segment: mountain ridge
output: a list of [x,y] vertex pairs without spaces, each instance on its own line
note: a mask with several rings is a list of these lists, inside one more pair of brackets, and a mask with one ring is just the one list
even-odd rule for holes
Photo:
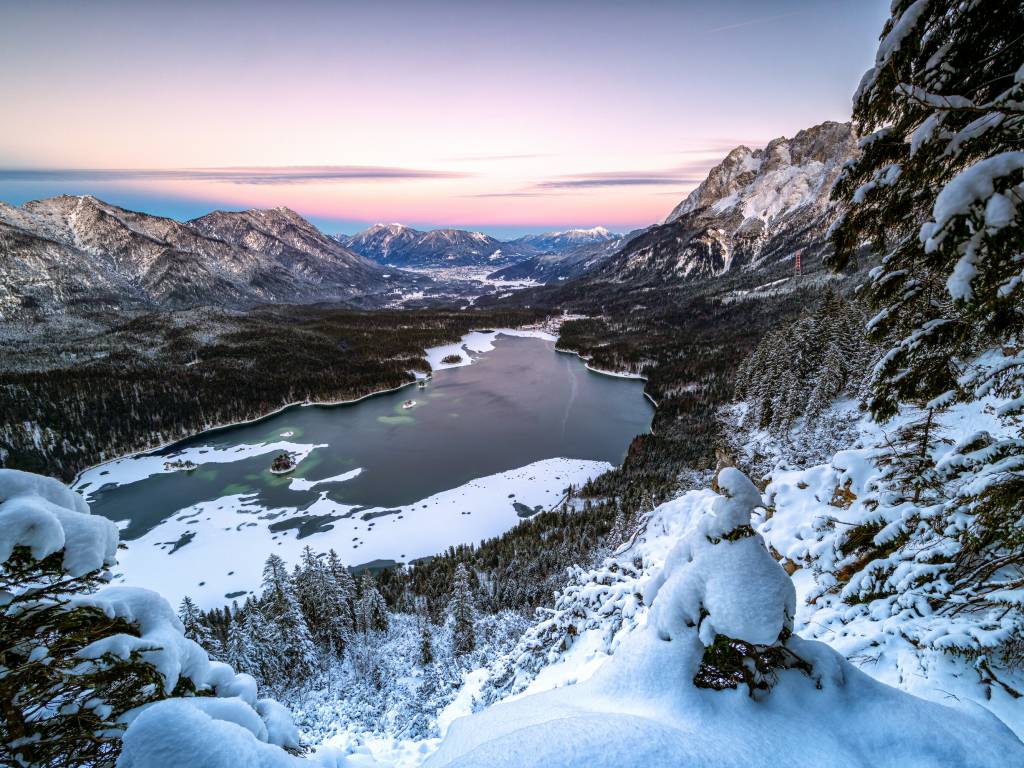
[[855,136],[851,124],[828,121],[798,132],[792,139],[781,137],[754,151],[744,146],[735,147],[664,220],[639,234],[585,278],[597,281],[634,285],[677,284],[770,268],[792,258],[797,250],[806,250],[804,263],[809,266],[820,265],[820,257],[827,245],[825,235],[837,212],[829,200],[830,191],[844,163],[856,154]]
[[336,300],[368,305],[380,303],[401,288],[429,282],[428,278],[389,271],[338,244],[292,210],[281,208],[235,212],[217,211],[187,222],[125,209],[89,195],[60,195],[15,206],[0,202],[0,291],[0,317],[12,318],[41,312],[45,315],[75,307],[114,308],[128,306],[174,309],[202,305],[241,307],[267,302]]
[[375,261],[397,266],[430,267],[470,266],[505,267],[520,261],[548,253],[555,253],[583,246],[610,242],[622,237],[599,226],[587,229],[572,229],[524,235],[518,238],[502,240],[480,232],[449,227],[421,230],[399,223],[384,224],[378,223],[352,235],[336,235],[334,239],[356,252]]

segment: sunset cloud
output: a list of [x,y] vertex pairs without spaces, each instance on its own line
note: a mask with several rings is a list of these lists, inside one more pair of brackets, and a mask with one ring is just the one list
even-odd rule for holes
[[470,177],[467,173],[394,167],[368,166],[296,166],[276,167],[253,167],[154,169],[0,169],[0,181],[48,182],[59,181],[79,182],[88,181],[104,182],[145,181],[202,181],[222,183],[264,185],[386,180],[450,179]]

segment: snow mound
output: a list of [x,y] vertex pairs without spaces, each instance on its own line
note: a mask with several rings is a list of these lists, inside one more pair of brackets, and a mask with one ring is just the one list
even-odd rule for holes
[[114,523],[104,518],[91,516],[83,499],[57,480],[20,471],[2,469],[0,473],[0,561],[8,560],[17,546],[28,547],[33,558],[40,560],[63,550],[63,568],[73,577],[79,577],[115,562],[118,532]]
[[[784,629],[791,629],[796,599],[793,584],[750,528],[750,511],[761,504],[760,493],[745,475],[733,468],[725,468],[719,476],[719,484],[725,494],[712,501],[711,514],[701,518],[696,534],[682,539],[669,555],[664,568],[645,590],[644,599],[652,607],[652,622],[663,640],[685,635],[690,628],[698,626],[700,639],[709,646],[717,634],[756,644],[768,645],[776,641]],[[735,530],[745,534],[731,541],[721,539]]]
[[[653,512],[646,536],[631,553],[644,561],[663,560],[650,578],[635,581],[649,607],[646,623],[627,624],[617,649],[584,682],[512,699],[455,722],[426,766],[610,766],[748,766],[752,765],[823,766],[1002,766],[1024,760],[1024,746],[1002,722],[976,704],[953,708],[922,700],[871,679],[826,645],[787,634],[795,609],[795,589],[751,526],[751,513],[762,504],[758,490],[738,470],[726,469],[718,479],[722,494],[693,491]],[[694,682],[715,633],[754,643],[783,647],[801,664],[775,670],[771,690],[703,688]]]
[[151,768],[188,766],[194,768],[293,768],[303,762],[284,751],[259,739],[256,732],[266,732],[259,718],[241,701],[196,699],[167,699],[148,707],[132,724],[125,735],[122,752],[117,764],[119,768]]

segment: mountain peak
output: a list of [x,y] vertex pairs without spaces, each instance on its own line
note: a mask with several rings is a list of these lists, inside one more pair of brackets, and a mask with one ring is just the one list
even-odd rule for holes
[[742,210],[745,219],[754,218],[767,220],[808,204],[824,204],[832,184],[842,165],[854,150],[852,124],[827,121],[798,132],[793,138],[778,137],[768,142],[764,148],[752,150],[742,145],[731,150],[698,187],[669,214],[664,223],[670,223],[687,214],[709,208],[717,213],[735,209]]
[[216,211],[185,223],[114,206],[89,195],[64,195],[16,206],[0,205],[0,235],[14,233],[1,270],[5,287],[0,292],[0,311],[17,313],[23,311],[19,296],[27,295],[48,313],[67,310],[69,296],[100,306],[187,307],[205,305],[237,307],[276,301],[351,300],[382,302],[392,298],[397,286],[407,284],[407,276],[383,277],[383,269],[321,234],[317,228],[287,207],[246,211]]

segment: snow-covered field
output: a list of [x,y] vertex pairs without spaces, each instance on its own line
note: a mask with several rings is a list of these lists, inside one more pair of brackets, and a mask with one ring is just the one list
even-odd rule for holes
[[498,279],[492,279],[488,276],[495,272],[501,266],[491,265],[489,266],[417,267],[407,266],[401,267],[404,271],[422,274],[442,282],[461,282],[480,283],[484,287],[511,289],[512,290],[540,285],[538,281],[531,279],[508,280]]
[[[405,562],[439,553],[451,545],[473,543],[503,533],[520,521],[512,501],[548,509],[560,501],[568,484],[578,486],[612,468],[605,462],[554,458],[479,479],[401,507],[358,509],[332,501],[323,490],[319,499],[307,508],[263,508],[250,494],[229,495],[188,507],[140,538],[126,543],[118,558],[120,579],[125,583],[157,590],[175,604],[187,594],[205,609],[219,606],[260,586],[263,562],[272,551],[293,564],[306,544],[321,552],[334,548],[345,563],[355,565],[381,560]],[[318,516],[331,516],[321,527],[329,529],[298,539],[298,527],[272,532],[268,526]],[[343,482],[351,477],[342,476],[321,482]],[[176,549],[176,542],[188,541]]]

